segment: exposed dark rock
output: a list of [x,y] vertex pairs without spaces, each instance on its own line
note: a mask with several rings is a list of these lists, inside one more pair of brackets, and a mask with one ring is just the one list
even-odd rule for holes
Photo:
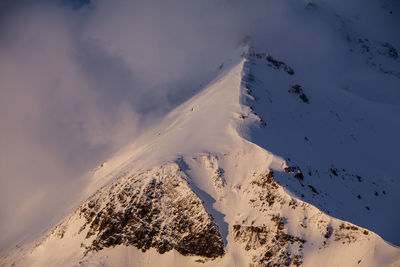
[[269,66],[275,69],[281,69],[283,70],[290,75],[294,75],[295,72],[294,71],[292,68],[282,61],[277,60],[270,55],[266,54],[268,53],[260,52],[256,52],[252,51],[248,53],[247,56],[250,57],[261,60],[264,59],[267,61],[268,65]]
[[300,169],[298,170],[297,171],[295,175],[295,179],[296,178],[301,181],[305,180],[304,179],[304,177]]
[[303,91],[303,89],[300,85],[296,84],[292,86],[290,90],[287,91],[290,93],[299,95],[299,98],[305,103],[309,103],[309,99],[308,98]]
[[284,222],[283,218],[279,215],[273,215],[271,219],[271,221],[273,221],[277,227],[279,231],[280,230],[283,230]]
[[300,181],[301,182],[303,182],[304,178],[304,174],[303,176],[301,169],[297,166],[287,166],[289,167],[285,167],[284,170],[287,173],[294,173],[294,177]]
[[267,173],[266,174],[261,176],[257,179],[252,181],[251,184],[256,185],[263,188],[268,188],[269,185],[276,189],[278,186],[275,181],[274,179],[274,175],[273,171],[271,171]]
[[294,74],[294,70],[285,63],[281,61],[274,59],[272,56],[268,55],[267,57],[266,55],[266,59],[269,63],[269,66],[271,66],[276,69],[282,69],[290,75],[292,75]]
[[234,241],[244,245],[246,251],[257,251],[257,253],[252,256],[253,263],[249,266],[288,266],[292,264],[299,267],[302,263],[302,246],[306,241],[299,237],[288,234],[286,229],[284,229],[284,219],[279,215],[274,215],[271,220],[274,222],[275,228],[269,228],[265,226],[260,226],[234,225],[233,228]]
[[331,226],[327,226],[326,228],[326,232],[324,236],[324,237],[328,239],[329,238],[331,237],[333,232],[333,228]]
[[330,172],[335,176],[338,176],[338,170],[334,168],[330,168]]
[[308,186],[312,191],[313,193],[318,194],[320,193],[315,189],[316,188],[311,185],[308,185]]
[[226,185],[226,181],[224,175],[224,170],[220,168],[215,171],[215,175],[212,177],[214,186],[216,189],[220,189],[224,187]]
[[291,87],[291,91],[290,89],[289,92],[297,94],[299,94],[303,93],[303,90],[301,86],[297,84],[296,84]]
[[385,50],[384,52],[388,57],[396,59],[399,57],[399,53],[398,52],[390,43],[386,42],[387,43],[382,44],[382,47],[386,49]]
[[359,239],[360,235],[360,229],[357,227],[351,224],[347,223],[341,223],[338,229],[337,228],[333,231],[334,237],[334,241],[341,241],[344,245],[344,243],[348,243],[348,244],[356,242]]
[[278,199],[279,202],[279,197],[276,191],[279,186],[278,185],[275,181],[274,179],[274,175],[272,171],[260,176],[253,180],[250,184],[258,188],[256,188],[255,192],[258,197],[257,199],[251,199],[252,206],[259,206],[263,207],[266,202],[270,208]]
[[106,195],[100,193],[93,196],[80,210],[80,214],[85,218],[86,222],[81,231],[88,227],[86,238],[95,237],[88,250],[99,250],[117,245],[132,245],[143,251],[154,248],[160,253],[164,253],[173,249],[184,255],[195,255],[210,258],[215,258],[224,254],[224,244],[220,233],[211,216],[205,210],[200,199],[191,190],[186,181],[184,173],[178,168],[173,169],[156,178],[146,179],[148,177],[134,177],[112,184]]
[[267,125],[267,123],[261,118],[259,119],[260,127],[265,128]]

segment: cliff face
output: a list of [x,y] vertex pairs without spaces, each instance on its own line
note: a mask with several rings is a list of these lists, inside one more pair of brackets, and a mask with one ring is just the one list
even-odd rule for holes
[[[210,258],[215,258],[224,254],[224,244],[217,226],[213,221],[212,217],[205,209],[200,198],[191,190],[188,184],[187,177],[177,165],[171,163],[136,175],[118,180],[93,196],[77,210],[74,216],[84,217],[85,222],[78,233],[85,232],[85,241],[90,240],[85,247],[87,253],[92,250],[97,251],[101,249],[118,245],[134,246],[144,252],[150,248],[154,248],[161,254],[174,249],[183,255],[195,255]],[[65,224],[59,227],[67,227]]]

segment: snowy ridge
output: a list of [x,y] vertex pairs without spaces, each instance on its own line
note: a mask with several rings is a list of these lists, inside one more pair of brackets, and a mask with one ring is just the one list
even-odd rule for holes
[[[304,165],[294,153],[293,159],[286,160],[264,149],[274,138],[274,120],[273,105],[265,107],[261,99],[275,100],[274,93],[280,82],[275,82],[273,87],[262,85],[273,77],[282,81],[295,75],[295,68],[267,54],[260,54],[246,48],[238,50],[236,57],[225,63],[223,72],[198,94],[168,114],[160,124],[115,156],[105,162],[94,171],[92,183],[85,194],[94,194],[33,248],[13,254],[2,260],[4,266],[76,266],[119,265],[142,266],[367,266],[400,266],[400,251],[369,230],[325,214],[334,208],[332,199],[322,204],[325,194],[339,193],[322,188],[323,182],[329,186],[329,179],[341,175],[344,171],[331,167],[331,176],[323,173],[317,159],[313,170],[310,165]],[[317,97],[301,87],[290,86],[276,94],[288,94],[280,99],[289,99],[294,109],[302,105],[312,105]],[[321,181],[317,184],[309,178],[307,166],[313,172],[319,171]],[[336,182],[340,191],[345,184],[355,190],[351,183]],[[282,127],[277,127],[277,134],[282,135]],[[358,186],[357,176],[350,176]],[[325,212],[308,203],[322,207]],[[279,119],[285,118],[285,113],[281,113]],[[270,75],[265,75],[268,71],[275,72]]]

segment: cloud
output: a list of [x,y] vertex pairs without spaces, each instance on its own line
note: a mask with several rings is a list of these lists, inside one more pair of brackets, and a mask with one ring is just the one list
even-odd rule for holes
[[0,248],[4,249],[22,238],[34,238],[32,232],[38,235],[63,217],[67,211],[79,202],[80,193],[87,182],[85,173],[120,147],[131,141],[166,112],[189,97],[195,89],[209,77],[236,43],[236,33],[232,32],[231,14],[212,4],[183,5],[178,1],[172,1],[167,4],[123,1],[97,1],[81,7],[74,2],[73,6],[47,1],[12,1],[4,1],[0,6],[0,33],[2,40],[0,47],[0,123],[2,127],[0,138],[0,196],[2,204],[0,208],[0,227],[4,233],[0,239]]
[[[73,11],[58,6],[43,4],[24,4],[18,9],[9,5],[8,17],[2,20],[1,34],[3,38],[0,47],[0,122],[2,126],[0,138],[0,172],[1,217],[0,224],[3,234],[0,241],[1,247],[31,231],[36,225],[48,227],[47,222],[53,223],[63,215],[56,212],[69,208],[72,199],[77,196],[85,181],[82,177],[86,171],[132,136],[136,136],[136,125],[139,115],[123,96],[117,98],[119,88],[109,88],[109,94],[99,89],[93,78],[87,73],[89,68],[95,70],[94,76],[103,77],[101,71],[95,68],[97,62],[89,62],[88,66],[80,54],[83,47],[79,40],[79,23],[70,19],[80,19]],[[113,67],[111,58],[104,54],[105,64]],[[114,99],[108,96],[114,93]]]

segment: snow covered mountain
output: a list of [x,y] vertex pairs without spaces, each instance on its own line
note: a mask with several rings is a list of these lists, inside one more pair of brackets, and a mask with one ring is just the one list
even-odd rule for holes
[[331,24],[342,21],[340,35],[349,50],[341,51],[339,62],[351,65],[375,82],[369,87],[344,73],[335,73],[332,80],[318,59],[291,60],[290,56],[272,54],[263,43],[245,39],[232,56],[220,65],[212,80],[190,99],[167,114],[163,120],[121,151],[93,170],[91,183],[83,194],[91,196],[71,214],[34,245],[18,248],[1,260],[2,266],[293,266],[400,266],[400,249],[391,243],[398,245],[400,216],[395,205],[400,202],[398,169],[400,97],[399,86],[400,60],[397,49],[388,41],[371,39],[348,27],[347,23],[325,8],[310,2],[305,5],[305,10]]
[[[301,85],[294,85],[284,77],[295,78],[295,70],[268,54],[246,48],[237,52],[238,56],[225,63],[221,74],[198,94],[166,116],[162,123],[115,156],[102,164],[94,171],[92,189],[103,186],[31,250],[10,258],[9,263],[24,266],[90,265],[177,266],[233,266],[301,265],[308,266],[383,266],[400,264],[400,249],[388,244],[374,232],[351,223],[356,222],[380,229],[379,222],[386,219],[379,208],[394,203],[396,181],[383,183],[373,173],[375,165],[357,166],[360,161],[349,161],[340,154],[342,148],[361,157],[363,152],[352,148],[359,145],[356,138],[369,140],[361,135],[376,134],[361,123],[352,133],[345,128],[348,119],[344,102],[357,101],[347,94],[332,94],[333,100]],[[389,110],[384,106],[382,111],[393,117]],[[343,129],[339,135],[334,131],[338,129]],[[272,153],[262,147],[271,148]],[[338,219],[328,214],[345,219]]]

